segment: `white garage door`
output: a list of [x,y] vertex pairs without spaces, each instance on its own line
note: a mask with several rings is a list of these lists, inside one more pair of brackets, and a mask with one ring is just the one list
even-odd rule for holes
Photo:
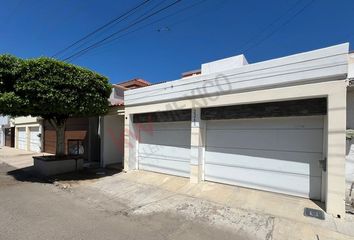
[[152,123],[147,127],[140,130],[140,142],[138,148],[138,153],[139,169],[163,173],[181,176],[189,177],[190,169],[190,122],[167,122],[165,123]]
[[24,127],[20,127],[17,129],[18,135],[17,143],[18,145],[18,149],[27,150],[27,139],[26,128]]
[[316,199],[321,199],[321,169],[319,163],[323,158],[323,124],[324,120],[322,116],[313,116],[311,117],[291,117],[256,119],[232,120],[223,120],[207,121],[207,127],[205,161],[205,179],[208,180],[269,191]]
[[30,134],[30,151],[36,152],[40,152],[41,151],[40,146],[41,146],[40,135],[40,131],[39,127],[31,127],[29,128]]

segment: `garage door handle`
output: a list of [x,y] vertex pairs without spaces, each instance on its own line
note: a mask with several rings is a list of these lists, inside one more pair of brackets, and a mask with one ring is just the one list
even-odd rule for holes
[[320,166],[325,173],[327,169],[327,160],[325,157],[324,159],[319,161]]

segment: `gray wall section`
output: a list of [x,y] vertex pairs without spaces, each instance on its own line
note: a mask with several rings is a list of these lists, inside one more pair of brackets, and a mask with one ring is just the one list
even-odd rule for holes
[[100,138],[98,130],[99,128],[99,118],[97,117],[92,117],[90,118],[89,119],[89,132],[88,130],[89,137],[89,141],[88,146],[89,144],[89,153],[88,155],[89,161],[93,161],[98,162],[100,161]]
[[4,127],[9,125],[9,117],[7,116],[1,116],[0,114],[0,147],[5,145],[5,129]]

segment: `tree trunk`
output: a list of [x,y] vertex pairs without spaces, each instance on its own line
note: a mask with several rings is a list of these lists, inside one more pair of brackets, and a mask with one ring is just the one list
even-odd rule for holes
[[56,129],[56,156],[64,156],[65,154],[65,124],[61,125],[59,125]]
[[66,118],[52,118],[54,119],[49,119],[50,124],[53,126],[56,131],[56,156],[61,157],[65,155],[65,128]]

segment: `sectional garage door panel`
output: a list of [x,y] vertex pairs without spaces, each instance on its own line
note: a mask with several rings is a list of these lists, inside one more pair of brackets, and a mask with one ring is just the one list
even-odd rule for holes
[[280,152],[265,152],[264,150],[222,149],[218,148],[208,147],[206,153],[207,163],[211,165],[216,165],[228,167],[234,167],[252,169],[261,169],[265,171],[273,171],[294,174],[307,175],[310,171],[312,176],[321,177],[321,171],[318,160],[322,158],[322,154],[316,153],[302,153]]
[[216,165],[216,166],[207,165],[205,170],[208,174],[207,180],[216,182],[220,182],[228,184],[274,192],[320,200],[321,194],[321,178],[317,177],[312,177],[309,182],[309,177],[305,175],[275,173],[271,171],[267,171],[255,169],[239,168],[232,168],[232,173],[228,167]]
[[36,152],[40,152],[41,151],[40,146],[41,146],[40,135],[39,137],[40,132],[40,128],[38,127],[31,127],[29,128],[30,134],[30,139],[29,137],[30,143],[30,151]]
[[19,128],[18,129],[18,140],[17,138],[18,149],[27,150],[27,138],[26,129],[25,127],[21,127]]
[[205,179],[207,180],[254,188],[316,199],[320,199],[321,195],[321,169],[319,165],[319,160],[322,160],[323,138],[323,116],[317,116],[315,117],[292,117],[276,118],[233,120],[207,121],[206,151],[205,154]]
[[139,144],[139,169],[169,174],[188,177],[189,175],[189,157],[190,153],[189,149],[185,149],[178,147],[160,146],[156,148],[156,152],[154,151],[151,152],[150,146],[145,144]]
[[151,123],[148,128],[140,130],[140,140],[138,150],[139,169],[158,172],[180,176],[189,177],[190,167],[189,161],[190,157],[190,122],[172,122],[167,123]]

